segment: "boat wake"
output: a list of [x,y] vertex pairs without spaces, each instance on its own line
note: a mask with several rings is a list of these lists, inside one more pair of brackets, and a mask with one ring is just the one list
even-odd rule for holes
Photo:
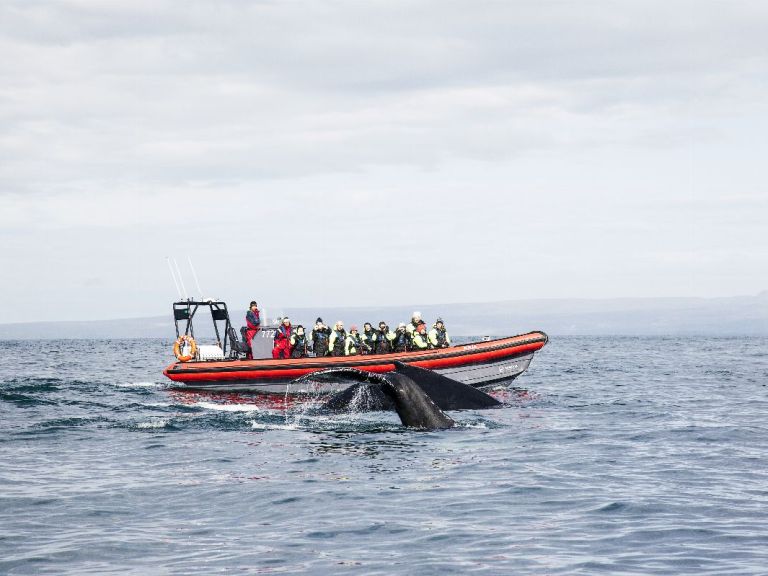
[[215,410],[227,412],[257,412],[261,410],[258,406],[251,404],[230,404],[210,402],[200,402],[193,405],[198,407],[210,410]]
[[[403,427],[427,430],[451,428],[465,429],[498,427],[497,423],[478,416],[474,410],[518,406],[530,395],[524,390],[496,387],[487,393],[429,370],[397,363],[394,371],[382,375],[350,368],[334,369],[313,373],[293,381],[283,394],[269,394],[167,389],[171,402],[167,411],[176,413],[136,426],[141,429],[236,428],[247,426],[256,431],[283,430],[346,432],[379,432],[402,431]],[[312,392],[319,384],[338,383],[342,391],[332,394],[325,392]]]

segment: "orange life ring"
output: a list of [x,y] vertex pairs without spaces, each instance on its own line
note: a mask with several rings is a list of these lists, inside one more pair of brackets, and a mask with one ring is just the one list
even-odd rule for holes
[[[173,348],[174,354],[180,362],[188,362],[194,358],[197,350],[197,347],[194,338],[188,335],[181,335],[176,341]],[[188,354],[184,355],[181,354],[185,341],[189,346]]]

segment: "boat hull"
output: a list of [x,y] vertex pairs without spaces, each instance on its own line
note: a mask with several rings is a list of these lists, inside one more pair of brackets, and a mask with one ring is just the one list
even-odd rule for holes
[[544,332],[532,332],[527,334],[494,340],[463,344],[442,349],[365,356],[282,359],[233,360],[209,362],[176,362],[167,367],[164,374],[176,384],[188,389],[219,391],[245,391],[282,394],[329,393],[342,390],[350,384],[344,382],[308,381],[300,385],[292,382],[297,378],[328,368],[352,368],[380,373],[395,370],[395,361],[433,370],[448,377],[475,387],[483,387],[513,380],[528,368],[535,352],[546,344],[548,337]]

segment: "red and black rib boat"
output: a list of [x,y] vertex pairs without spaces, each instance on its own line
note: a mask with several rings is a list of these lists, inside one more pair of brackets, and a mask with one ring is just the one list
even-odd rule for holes
[[173,381],[187,388],[221,391],[252,391],[272,393],[332,392],[345,388],[349,383],[320,381],[304,383],[300,386],[291,383],[297,378],[329,368],[351,368],[380,373],[394,370],[396,361],[432,370],[476,388],[513,380],[527,369],[535,353],[547,343],[548,335],[539,331],[503,338],[460,344],[446,348],[398,353],[337,357],[313,357],[290,359],[256,358],[260,355],[266,356],[271,351],[275,328],[262,329],[253,340],[254,360],[241,359],[246,350],[232,326],[225,303],[217,301],[191,301],[174,302],[174,314],[178,343],[183,345],[194,337],[193,319],[201,307],[210,307],[216,339],[215,346],[199,346],[191,353],[181,357],[189,360],[175,362],[165,369],[164,374]]

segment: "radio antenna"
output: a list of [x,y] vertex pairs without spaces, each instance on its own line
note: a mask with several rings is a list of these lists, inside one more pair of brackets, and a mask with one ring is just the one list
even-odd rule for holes
[[189,300],[188,293],[187,293],[179,267],[175,258],[174,256],[173,261],[179,280],[184,296],[188,300]]
[[189,255],[187,256],[189,265],[196,285],[199,293],[200,295],[200,300],[204,299],[203,298],[203,292],[201,288],[190,256]]
[[170,261],[170,257],[166,257],[166,261],[167,261],[170,273],[178,294],[179,295],[179,299],[182,300],[183,298],[177,279]]

